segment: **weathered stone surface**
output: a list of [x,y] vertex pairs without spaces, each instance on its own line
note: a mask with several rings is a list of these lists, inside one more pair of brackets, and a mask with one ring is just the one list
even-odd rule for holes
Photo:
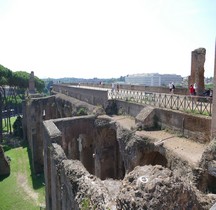
[[168,209],[174,209],[178,210],[185,209],[189,210],[194,209],[209,209],[211,204],[206,206],[206,203],[203,198],[202,199],[197,191],[188,183],[183,182],[180,178],[174,176],[170,170],[157,165],[153,166],[148,165],[141,167],[137,166],[133,171],[126,175],[123,181],[121,191],[117,199],[117,209],[134,209],[146,209],[150,210],[161,209],[167,210]]
[[92,114],[97,116],[105,113],[104,109],[100,106],[95,106],[71,97],[67,96],[59,93],[55,95],[55,103],[57,108],[60,115],[60,117],[64,117],[79,116],[79,113],[81,109],[85,112],[85,116],[86,115]]
[[5,156],[4,151],[1,145],[0,146],[0,175],[9,175],[10,173],[10,164],[7,157]]
[[66,178],[67,182],[70,182],[72,188],[71,193],[74,194],[70,197],[74,197],[77,204],[78,205],[72,206],[70,206],[71,209],[75,209],[74,207],[78,206],[77,210],[78,209],[85,209],[84,206],[88,209],[106,209],[107,205],[108,204],[110,199],[107,188],[104,185],[101,181],[101,180],[94,176],[88,173],[81,163],[79,161],[67,160],[66,160],[62,162],[64,165]]
[[24,138],[28,139],[32,154],[33,165],[33,169],[35,173],[41,173],[43,170],[43,138],[43,133],[42,129],[43,125],[43,120],[54,119],[61,117],[61,118],[66,117],[78,116],[83,115],[89,115],[91,114],[96,116],[105,113],[104,109],[100,106],[91,105],[85,102],[80,101],[74,98],[67,96],[63,94],[57,94],[54,96],[39,98],[26,99],[24,106],[23,118]]
[[137,115],[135,119],[136,119],[136,123],[140,124],[143,130],[144,129],[148,129],[155,128],[156,126],[157,120],[156,122],[155,108],[151,106],[146,106],[146,107],[142,109],[140,113]]
[[202,95],[204,91],[204,65],[205,61],[206,49],[204,48],[199,48],[193,51],[192,50],[191,67],[191,72],[190,81],[189,85],[192,84],[196,83],[197,89],[196,88],[197,95]]
[[[206,170],[207,170],[209,165],[208,166],[209,162],[214,161],[216,160],[216,140],[212,140],[206,149],[202,156],[202,161],[201,159],[200,167]],[[214,165],[213,163],[212,167]]]
[[[182,151],[180,156],[173,150],[161,144],[154,144],[156,140],[145,136],[137,135],[135,129],[130,129],[124,125],[129,123],[119,123],[114,121],[114,117],[110,117],[97,116],[104,113],[104,110],[99,106],[90,105],[62,94],[58,94],[48,99],[35,99],[28,111],[32,114],[29,118],[28,125],[31,130],[32,138],[32,146],[36,148],[43,145],[40,141],[43,140],[44,146],[44,168],[46,184],[46,209],[116,209],[116,196],[118,209],[194,209],[209,209],[213,204],[211,196],[200,193],[193,187],[196,187],[206,193],[208,193],[208,188],[211,183],[215,183],[214,179],[215,163],[215,154],[213,150],[206,151],[206,156],[199,168],[193,168]],[[169,112],[165,110],[158,109],[153,111],[160,119],[159,123],[161,127],[170,126],[180,130],[184,135],[190,129],[199,136],[207,144],[209,140],[209,119],[205,121],[192,117]],[[125,104],[121,102],[117,105],[122,108],[125,112],[135,116],[144,108],[140,105],[131,106],[131,103]],[[137,119],[142,120],[142,118],[152,118],[151,109],[146,113],[140,113]],[[81,109],[88,116],[77,116]],[[44,136],[40,139],[36,138],[38,134]],[[42,116],[44,108],[47,115]],[[198,186],[202,181],[202,187],[198,188]],[[126,116],[117,116],[124,119]],[[108,181],[113,178],[118,180]],[[209,176],[212,182],[208,181]],[[147,124],[152,124],[150,120]],[[38,154],[35,149],[34,154]],[[141,180],[138,178],[144,176]],[[208,171],[207,175],[204,171]],[[125,175],[125,179],[121,181]]]

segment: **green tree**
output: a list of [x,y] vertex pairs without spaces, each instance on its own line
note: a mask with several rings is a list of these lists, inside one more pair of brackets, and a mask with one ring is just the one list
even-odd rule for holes
[[12,71],[5,67],[1,65],[0,66],[0,101],[1,99],[0,106],[0,141],[1,143],[3,138],[2,131],[2,115],[3,105],[6,104],[7,104],[6,98],[6,94],[5,87],[6,85],[10,84],[12,77]]
[[[2,140],[2,112],[3,110],[7,110],[7,118],[9,127],[8,131],[9,130],[11,134],[11,130],[10,117],[11,104],[15,104],[15,107],[18,107],[18,102],[25,98],[24,97],[25,90],[29,87],[29,82],[30,74],[24,71],[19,71],[13,72],[9,69],[1,65],[0,66],[0,143]],[[44,81],[35,76],[34,78],[35,80],[35,87],[38,92],[43,92],[45,85]],[[9,94],[6,94],[6,87],[7,89]]]

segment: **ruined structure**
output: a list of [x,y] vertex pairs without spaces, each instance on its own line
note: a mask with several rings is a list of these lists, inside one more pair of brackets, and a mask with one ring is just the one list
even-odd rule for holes
[[[80,117],[76,117],[44,121],[44,150],[46,186],[46,209],[82,209],[83,206],[88,205],[88,209],[158,209],[183,209],[209,209],[216,197],[203,194],[207,191],[210,191],[210,186],[214,186],[216,182],[214,178],[210,181],[204,177],[205,173],[198,165],[191,165],[190,161],[183,159],[177,155],[155,139],[146,136],[142,136],[132,130],[123,127],[111,118],[106,116],[84,116]],[[214,189],[212,189],[211,193],[215,193]]]
[[[163,200],[164,205],[161,209],[183,208],[188,209],[208,209],[212,206],[216,199],[214,195],[216,191],[213,187],[216,183],[216,179],[214,173],[215,167],[214,163],[215,153],[211,144],[211,119],[203,118],[192,115],[117,100],[108,102],[106,91],[89,90],[87,96],[84,88],[66,87],[61,85],[53,88],[55,95],[41,98],[29,98],[24,105],[24,121],[25,135],[29,142],[31,148],[34,171],[40,174],[44,169],[46,188],[46,209],[81,209],[85,207],[91,209],[157,209]],[[152,130],[162,128],[171,130],[189,138],[195,142],[188,156],[181,157],[181,147],[176,148],[172,146],[172,141],[181,144],[189,140],[161,133],[159,139],[153,135]],[[116,117],[105,115],[104,106],[110,102],[115,107],[116,111],[125,115]],[[128,115],[135,117],[132,125],[129,120],[122,124],[121,119]],[[189,160],[192,155],[196,156],[196,161]],[[102,106],[98,106],[98,100],[101,100]],[[83,102],[74,98],[82,98]],[[211,145],[205,150],[205,149],[208,144]],[[202,151],[197,155],[197,151]],[[213,193],[211,195],[205,192]]]
[[29,82],[29,93],[31,94],[35,94],[36,93],[35,88],[34,72],[32,70],[30,75]]
[[[216,119],[216,101],[213,104],[213,117],[202,117],[181,112],[132,103],[126,101],[112,100],[108,101],[107,92],[102,90],[80,88],[63,85],[55,85],[53,89],[53,96],[42,98],[28,98],[24,104],[24,134],[29,143],[32,153],[32,160],[35,173],[42,173],[44,169],[46,190],[46,209],[54,210],[69,209],[120,209],[145,209],[152,210],[157,209],[170,210],[174,209],[199,210],[213,210],[216,204],[216,146],[215,139],[216,129],[215,125]],[[197,77],[195,72],[192,79],[199,85],[200,81]],[[106,115],[105,110],[110,113],[119,115]],[[197,59],[203,61],[198,52]],[[216,100],[216,89],[213,98]]]
[[104,113],[101,107],[96,107],[76,99],[71,98],[59,93],[54,96],[38,98],[30,98],[26,99],[25,103],[23,103],[23,127],[24,139],[28,140],[29,145],[31,149],[32,158],[33,162],[32,163],[33,169],[35,173],[39,173],[43,172],[44,159],[43,158],[43,120],[53,119],[67,117],[76,116],[82,114],[86,114],[87,115],[91,113],[98,115]]
[[196,91],[197,95],[202,95],[204,91],[204,65],[205,61],[206,49],[204,48],[199,48],[193,51],[192,50],[191,57],[191,73],[189,81],[189,86],[192,84],[196,83],[197,88]]

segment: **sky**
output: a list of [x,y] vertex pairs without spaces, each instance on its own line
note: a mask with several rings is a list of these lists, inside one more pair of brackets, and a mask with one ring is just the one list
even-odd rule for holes
[[14,71],[34,71],[35,76],[42,78],[61,78],[65,77],[88,78],[115,78],[128,75],[142,73],[177,74],[184,76],[190,75],[191,67],[191,51],[201,47],[206,47],[205,77],[210,77],[214,75],[214,64],[216,29],[216,0],[210,0],[60,0],[0,0],[0,64]]

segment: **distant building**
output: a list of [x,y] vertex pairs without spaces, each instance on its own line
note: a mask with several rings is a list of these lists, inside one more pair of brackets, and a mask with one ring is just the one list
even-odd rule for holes
[[131,84],[135,84],[149,86],[166,86],[171,82],[173,82],[175,84],[181,84],[182,82],[182,78],[180,75],[172,74],[167,74],[149,73],[142,73],[144,74],[139,74],[129,75],[125,77],[125,82]]

